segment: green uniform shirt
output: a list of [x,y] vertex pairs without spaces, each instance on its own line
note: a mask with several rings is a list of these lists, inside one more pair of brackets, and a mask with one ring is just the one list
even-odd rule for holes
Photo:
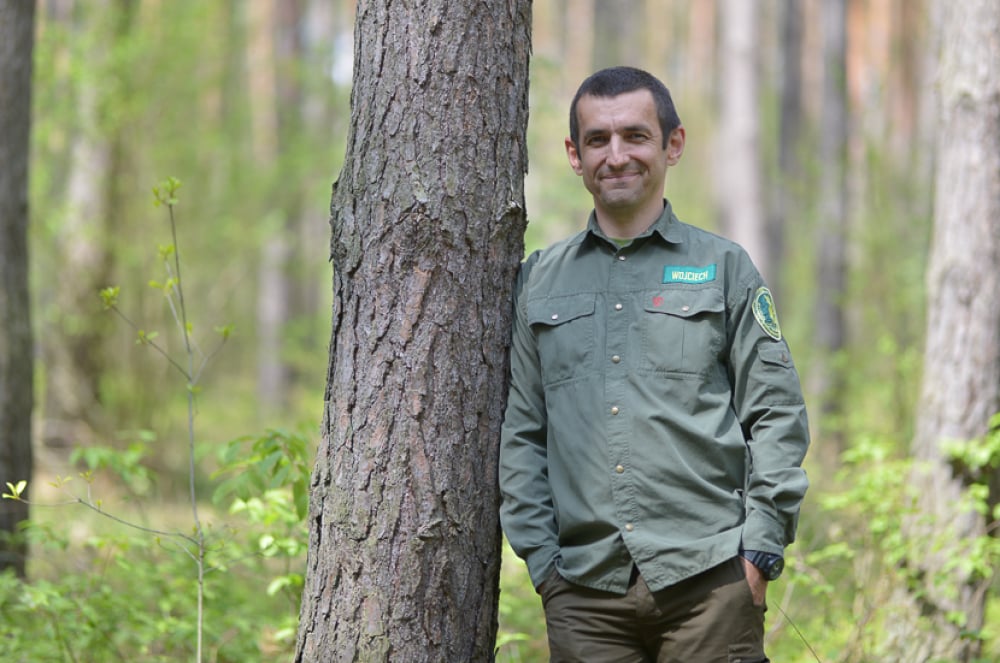
[[571,583],[625,594],[633,562],[654,592],[734,557],[741,548],[781,554],[794,537],[798,511],[809,481],[800,466],[808,445],[808,425],[798,376],[777,322],[770,294],[747,254],[734,243],[676,220],[667,202],[662,215],[649,230],[622,248],[602,234],[592,213],[587,230],[530,257],[523,266],[518,287],[511,355],[511,383],[500,449],[501,521],[511,546],[525,560],[536,587],[556,568]]

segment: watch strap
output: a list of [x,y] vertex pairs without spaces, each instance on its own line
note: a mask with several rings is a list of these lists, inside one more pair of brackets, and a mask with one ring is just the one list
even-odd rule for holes
[[781,555],[761,551],[749,550],[743,550],[742,556],[761,571],[765,578],[769,581],[775,580],[781,575],[784,565],[784,561]]

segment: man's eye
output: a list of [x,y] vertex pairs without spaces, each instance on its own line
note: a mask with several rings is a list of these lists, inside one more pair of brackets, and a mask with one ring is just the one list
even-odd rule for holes
[[592,146],[597,146],[605,144],[607,141],[607,137],[592,137],[588,140],[588,144]]

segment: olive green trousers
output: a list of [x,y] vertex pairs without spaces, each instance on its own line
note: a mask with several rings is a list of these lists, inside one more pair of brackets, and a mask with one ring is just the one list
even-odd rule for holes
[[659,592],[651,592],[635,567],[625,596],[574,585],[555,572],[539,586],[545,611],[551,663],[768,663],[763,646],[765,606],[755,605],[741,560],[737,557]]

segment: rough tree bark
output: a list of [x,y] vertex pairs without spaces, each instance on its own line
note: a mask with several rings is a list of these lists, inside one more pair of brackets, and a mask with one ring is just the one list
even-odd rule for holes
[[[938,106],[934,219],[928,275],[928,310],[923,382],[912,454],[920,465],[914,477],[921,518],[910,523],[909,532],[919,544],[913,552],[921,583],[911,591],[910,621],[897,620],[895,635],[904,653],[900,660],[978,661],[980,642],[974,635],[984,626],[987,593],[991,583],[970,564],[954,564],[956,560],[970,561],[975,540],[987,534],[988,519],[961,501],[970,478],[965,467],[948,457],[946,442],[980,440],[987,432],[991,417],[1000,410],[1000,250],[1000,94],[1000,6],[993,0],[939,1],[935,10],[935,30],[940,31],[940,57],[937,74]],[[1000,477],[995,469],[986,468],[993,475],[974,477],[996,489]],[[964,624],[953,618],[962,614]]]
[[[0,289],[0,485],[6,493],[6,482],[30,481],[32,470],[31,420],[33,404],[33,344],[29,307],[27,236],[28,218],[28,174],[35,3],[22,0],[0,0],[0,278],[2,282]],[[20,523],[28,518],[27,503],[3,499],[0,503],[0,572],[10,569],[23,578],[28,548],[20,537],[14,536]]]
[[309,549],[296,661],[486,661],[494,658],[500,554],[496,468],[499,429],[505,397],[512,286],[523,250],[530,0],[412,0],[406,3],[374,0],[359,4],[355,32],[355,65],[351,124],[345,164],[332,196],[333,321],[323,434],[312,481]]

